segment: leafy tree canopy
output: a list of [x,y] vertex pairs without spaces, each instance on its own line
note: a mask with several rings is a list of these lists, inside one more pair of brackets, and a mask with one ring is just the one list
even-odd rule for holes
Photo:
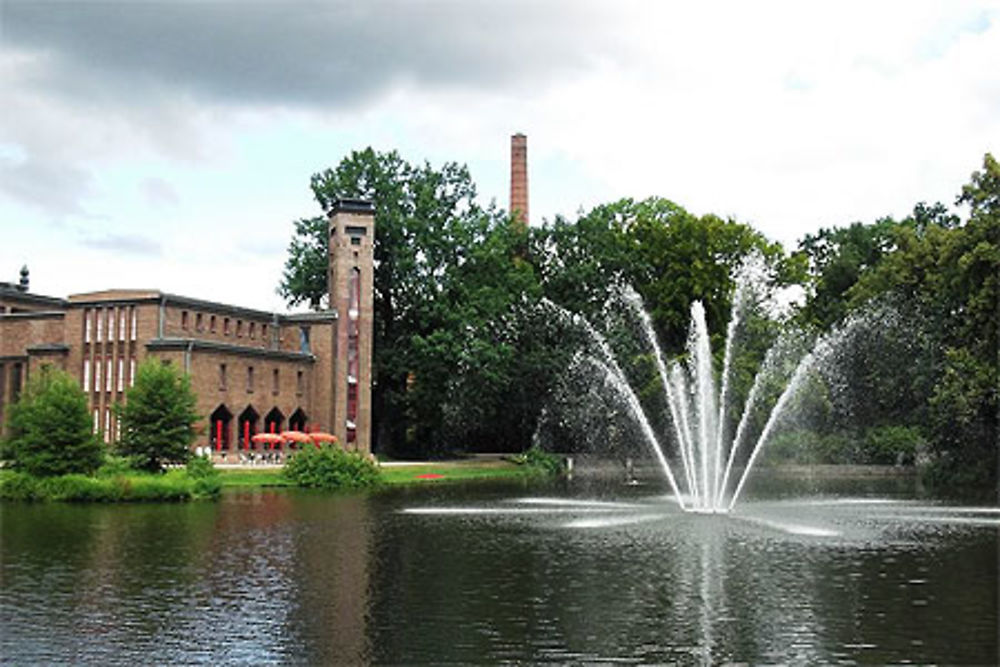
[[574,311],[593,315],[622,281],[632,285],[641,295],[667,350],[679,353],[686,338],[691,303],[696,300],[704,302],[711,331],[718,337],[727,323],[736,269],[753,254],[761,256],[768,268],[768,280],[775,286],[792,283],[801,278],[805,270],[800,260],[785,257],[783,248],[747,225],[713,215],[695,216],[671,201],[655,197],[640,201],[625,199],[593,208],[572,225],[561,218],[543,230],[539,254],[546,295]]
[[117,411],[121,421],[121,436],[118,447],[120,453],[133,458],[139,468],[154,471],[161,470],[166,463],[185,463],[190,457],[190,447],[196,436],[195,423],[199,417],[196,408],[196,399],[190,385],[190,378],[179,371],[171,364],[150,358],[139,365],[134,385],[126,391],[126,401]]
[[8,449],[14,465],[33,475],[50,476],[78,473],[89,474],[99,467],[103,459],[104,448],[92,431],[86,396],[78,384],[68,373],[43,365],[38,374],[33,374],[17,401],[10,406],[8,425],[10,429]]

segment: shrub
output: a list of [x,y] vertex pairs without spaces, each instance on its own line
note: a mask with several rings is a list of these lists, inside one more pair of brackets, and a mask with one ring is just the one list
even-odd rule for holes
[[208,458],[198,456],[190,459],[187,464],[184,472],[189,479],[193,481],[193,493],[195,498],[216,497],[220,492],[222,484],[219,472]]
[[850,437],[842,433],[821,434],[807,429],[799,429],[780,433],[771,438],[764,446],[763,455],[766,461],[773,463],[792,463],[805,465],[818,464],[839,464],[855,462],[855,445]]
[[528,467],[540,473],[552,476],[559,476],[564,470],[562,459],[558,455],[547,452],[537,446],[534,445],[522,454],[514,458],[514,462]]
[[285,466],[283,473],[294,484],[303,487],[330,489],[350,489],[377,486],[380,481],[379,467],[371,459],[359,453],[347,452],[337,447],[324,447],[319,449],[315,448],[307,448],[295,454]]
[[9,422],[10,436],[5,450],[13,465],[35,476],[54,476],[75,473],[92,473],[103,461],[103,446],[94,435],[86,397],[76,381],[66,373],[44,365],[38,374],[30,379],[18,400],[10,406]]
[[926,442],[919,428],[900,426],[883,426],[866,429],[864,440],[865,462],[885,465],[914,464],[917,452],[925,448]]
[[137,467],[136,460],[130,457],[107,454],[104,459],[104,463],[99,467],[95,473],[96,477],[116,477],[135,473]]
[[5,470],[0,472],[0,500],[31,501],[40,499],[38,484],[39,479],[22,471]]
[[8,470],[0,472],[0,500],[15,501],[118,502],[165,501],[173,502],[217,497],[221,488],[221,481],[217,474],[194,476],[184,469],[176,469],[163,474],[151,474],[132,471],[128,474],[93,476],[74,474],[50,477],[35,477],[25,472]]

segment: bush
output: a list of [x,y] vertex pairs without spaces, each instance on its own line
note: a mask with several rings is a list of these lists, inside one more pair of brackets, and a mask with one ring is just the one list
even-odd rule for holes
[[563,462],[560,456],[545,451],[539,447],[533,445],[522,454],[513,458],[514,462],[528,467],[540,473],[551,476],[559,476],[564,470]]
[[790,463],[806,465],[819,464],[842,464],[855,462],[855,445],[846,434],[839,433],[821,434],[811,430],[801,429],[779,433],[764,444],[763,455],[766,461],[773,463]]
[[20,471],[0,471],[0,499],[18,501],[31,501],[43,499],[39,496],[38,482],[39,478]]
[[121,476],[135,473],[137,469],[136,460],[130,457],[107,454],[104,459],[104,463],[95,471],[95,476],[104,478]]
[[216,497],[219,493],[222,485],[220,473],[208,458],[197,456],[191,458],[186,465],[185,473],[194,483],[193,493],[196,498]]
[[94,472],[103,460],[103,446],[94,435],[86,397],[76,381],[67,373],[43,365],[40,372],[30,379],[18,400],[10,406],[9,420],[10,436],[4,451],[14,466],[38,477]]
[[926,442],[919,428],[899,426],[883,426],[866,429],[864,439],[864,463],[891,465],[910,465],[914,463],[918,452],[925,448]]
[[291,482],[301,487],[332,489],[350,489],[377,486],[380,482],[380,473],[377,464],[367,457],[359,453],[346,452],[337,447],[324,447],[322,448],[306,448],[292,456],[285,466],[283,473]]
[[194,476],[184,469],[176,469],[163,474],[151,474],[132,471],[127,474],[88,476],[77,474],[49,477],[36,477],[21,471],[0,471],[0,500],[11,501],[119,502],[162,501],[174,502],[218,497],[221,487],[221,482],[217,474]]

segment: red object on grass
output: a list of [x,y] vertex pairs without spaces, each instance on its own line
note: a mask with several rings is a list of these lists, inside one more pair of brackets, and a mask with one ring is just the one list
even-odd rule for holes
[[420,474],[416,476],[419,479],[440,479],[444,477],[444,474],[432,473],[427,473],[423,474]]

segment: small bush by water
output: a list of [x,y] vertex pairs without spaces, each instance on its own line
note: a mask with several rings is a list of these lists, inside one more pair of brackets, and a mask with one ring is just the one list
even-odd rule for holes
[[539,473],[554,476],[558,476],[564,472],[564,465],[561,457],[546,451],[537,446],[533,446],[522,454],[513,458],[514,462],[528,467]]
[[329,489],[354,489],[377,486],[380,482],[380,474],[378,465],[362,454],[344,451],[336,447],[324,447],[319,449],[313,448],[306,448],[292,456],[284,468],[284,476],[297,486],[303,487]]
[[38,477],[22,471],[12,470],[0,471],[0,500],[19,501],[112,502],[172,502],[214,498],[219,495],[221,487],[220,475],[206,459],[195,459],[185,468],[176,468],[161,474],[139,472],[128,467],[127,461],[113,456],[94,476],[72,474],[50,477]]

